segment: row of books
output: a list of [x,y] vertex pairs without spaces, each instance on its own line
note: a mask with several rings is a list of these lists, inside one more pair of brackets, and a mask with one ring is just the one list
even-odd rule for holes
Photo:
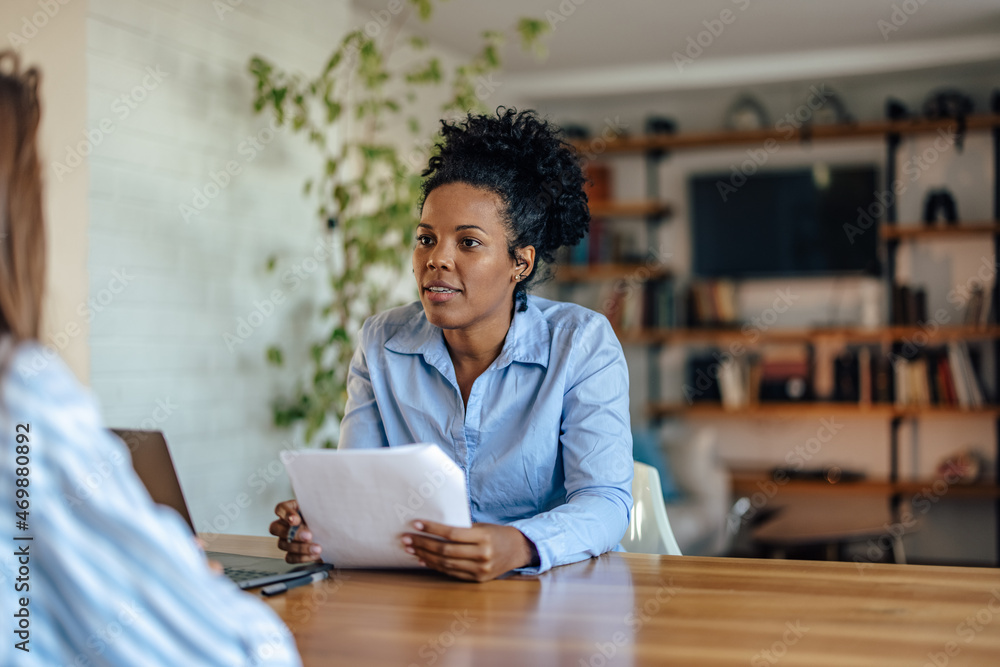
[[[809,347],[797,345],[765,347],[758,352],[732,357],[717,352],[689,358],[683,394],[687,402],[721,402],[726,408],[738,408],[763,402],[830,401],[866,404],[894,404],[900,407],[947,406],[969,409],[983,406],[988,402],[979,373],[979,356],[963,342],[951,342],[947,346],[928,349],[911,358],[880,353],[877,347],[859,346],[846,349],[834,358],[830,368],[818,368]],[[832,384],[820,378],[825,375],[832,378]]]
[[616,330],[623,331],[634,331],[650,328],[667,328],[676,326],[675,300],[673,283],[669,279],[634,283],[617,281],[603,290],[601,299],[602,311]]
[[902,407],[919,407],[936,405],[972,408],[982,407],[986,402],[981,382],[977,374],[967,345],[963,342],[950,342],[946,348],[928,351],[915,359],[897,359],[894,365],[895,404]]
[[[908,325],[921,324],[928,321],[927,293],[924,288],[894,283],[892,292],[891,315],[891,324],[898,325]],[[996,318],[992,308],[992,288],[984,288],[980,284],[970,290],[967,296],[963,323],[967,325],[980,326],[988,324]]]
[[637,241],[637,230],[621,224],[611,225],[600,219],[593,219],[588,234],[575,246],[562,248],[557,256],[557,262],[568,265],[577,266],[592,264],[625,263],[640,263],[645,259]]
[[687,296],[687,324],[691,327],[731,327],[738,324],[738,313],[736,301],[736,291],[734,283],[728,280],[697,281],[690,285]]

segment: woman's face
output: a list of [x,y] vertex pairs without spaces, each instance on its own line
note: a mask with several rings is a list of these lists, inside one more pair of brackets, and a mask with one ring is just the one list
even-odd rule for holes
[[513,304],[512,296],[519,274],[529,274],[534,257],[534,247],[528,246],[519,252],[523,264],[511,258],[508,249],[508,232],[501,218],[501,200],[493,192],[461,183],[450,183],[436,188],[427,195],[416,232],[416,244],[413,254],[413,269],[425,313],[431,323],[444,329],[463,329],[484,326],[509,326]]

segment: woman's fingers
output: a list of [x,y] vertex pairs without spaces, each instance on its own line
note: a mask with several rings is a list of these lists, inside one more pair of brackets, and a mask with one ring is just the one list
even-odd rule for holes
[[402,541],[405,550],[409,553],[415,553],[415,555],[428,554],[443,558],[462,560],[481,561],[488,559],[482,545],[443,541],[421,535],[408,534],[403,536]]
[[281,519],[286,521],[290,525],[294,525],[304,523],[298,510],[297,500],[287,500],[278,504],[275,509],[275,514]]
[[278,548],[287,552],[285,560],[290,563],[303,563],[321,560],[321,547],[317,544],[311,543],[312,535],[298,511],[298,506],[296,500],[289,500],[278,504],[275,509],[275,513],[279,518],[271,523],[269,527],[269,532],[278,537]]
[[280,538],[278,542],[278,548],[287,552],[285,560],[290,563],[300,563],[317,561],[321,560],[321,554],[322,550],[319,544],[305,543],[297,541],[291,542],[284,538]]

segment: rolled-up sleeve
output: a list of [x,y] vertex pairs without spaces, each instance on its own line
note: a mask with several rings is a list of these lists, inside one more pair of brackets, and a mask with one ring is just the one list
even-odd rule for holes
[[536,574],[556,566],[575,562],[616,549],[628,526],[632,504],[631,487],[633,473],[632,448],[628,400],[628,372],[622,349],[606,319],[601,317],[593,319],[575,339],[569,353],[569,371],[563,405],[560,442],[565,478],[566,502],[546,512],[511,523],[533,542],[538,552],[539,562],[536,567],[521,568],[518,572]]

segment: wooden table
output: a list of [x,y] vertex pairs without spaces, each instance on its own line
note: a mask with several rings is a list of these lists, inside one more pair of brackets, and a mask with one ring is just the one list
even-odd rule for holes
[[[427,571],[338,570],[331,579],[267,600],[294,632],[305,665],[341,665],[518,667],[528,665],[579,667],[613,665],[828,665],[832,667],[1000,665],[1000,570],[973,568],[607,554],[599,558],[559,568],[538,577],[515,576],[483,584],[464,583]],[[209,543],[212,550],[263,555],[276,553],[272,538],[218,536]]]

